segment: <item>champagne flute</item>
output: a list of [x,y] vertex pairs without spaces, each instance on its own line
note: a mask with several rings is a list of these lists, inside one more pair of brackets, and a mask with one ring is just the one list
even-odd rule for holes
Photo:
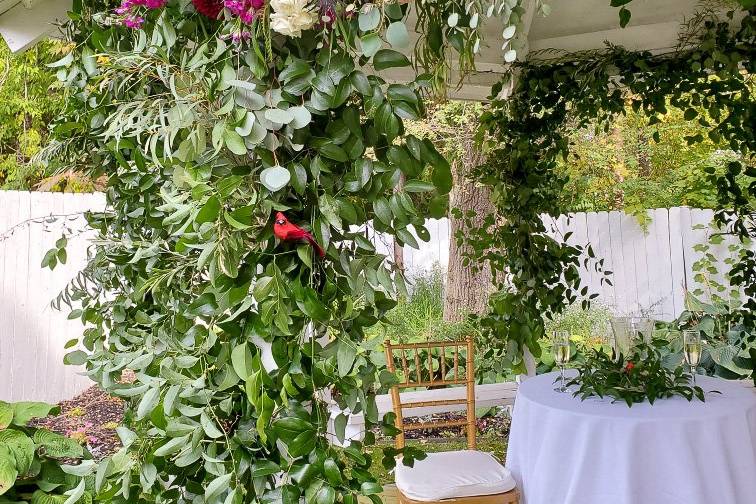
[[613,338],[612,346],[614,353],[614,358],[618,361],[629,353],[631,345],[632,336],[633,332],[633,328],[630,317],[615,317],[610,320]]
[[560,386],[554,390],[561,393],[567,392],[568,390],[565,384],[565,378],[564,373],[566,364],[570,361],[570,336],[568,331],[554,331],[553,334],[552,347],[555,363],[560,367]]
[[690,367],[693,381],[693,385],[696,385],[696,380],[697,368],[700,362],[702,346],[701,340],[700,331],[696,330],[683,330],[683,351],[686,364]]

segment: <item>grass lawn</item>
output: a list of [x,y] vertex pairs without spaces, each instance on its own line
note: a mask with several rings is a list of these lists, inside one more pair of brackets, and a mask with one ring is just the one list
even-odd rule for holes
[[[383,466],[381,461],[383,457],[383,449],[391,444],[387,442],[380,441],[374,446],[365,448],[373,457],[373,463],[371,468],[371,472],[378,480],[382,485],[389,484],[394,482],[393,474],[388,473]],[[464,450],[467,446],[465,440],[460,438],[447,439],[428,441],[409,441],[408,445],[421,447],[427,453],[460,450]],[[499,460],[503,462],[505,458],[507,444],[506,439],[484,436],[478,437],[478,450],[491,453]]]

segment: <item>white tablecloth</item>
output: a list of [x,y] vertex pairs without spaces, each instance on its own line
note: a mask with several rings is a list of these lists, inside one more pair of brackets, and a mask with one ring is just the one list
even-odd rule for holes
[[519,388],[514,410],[506,465],[511,470],[523,496],[522,504],[756,504],[756,392],[738,383],[700,376],[699,383],[705,391],[719,390],[723,395],[707,394],[705,403],[676,398],[634,405],[630,409],[626,404],[591,398],[581,401],[570,393],[561,394],[554,391],[555,372],[526,380]]

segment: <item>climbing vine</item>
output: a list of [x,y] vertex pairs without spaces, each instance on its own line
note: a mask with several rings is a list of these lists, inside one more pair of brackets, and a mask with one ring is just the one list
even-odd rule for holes
[[[754,83],[756,44],[756,20],[754,9],[729,13],[726,19],[720,19],[709,10],[690,19],[681,38],[681,47],[670,54],[655,55],[647,52],[633,52],[611,46],[604,50],[568,55],[545,62],[519,65],[519,79],[510,98],[492,101],[491,110],[483,114],[481,132],[491,150],[487,162],[476,170],[477,180],[492,187],[497,216],[466,216],[470,226],[476,229],[469,240],[474,252],[468,260],[490,262],[499,289],[490,300],[491,313],[480,322],[493,344],[517,357],[526,348],[538,355],[537,339],[543,336],[544,321],[578,300],[586,306],[595,295],[580,283],[578,267],[591,267],[604,275],[604,281],[611,281],[611,276],[589,246],[569,245],[550,238],[541,216],[563,214],[558,198],[567,180],[555,170],[558,157],[567,158],[570,129],[596,124],[608,131],[614,118],[629,109],[646,114],[651,129],[673,108],[681,110],[686,121],[696,121],[703,131],[685,138],[690,145],[704,140],[704,135],[715,142],[722,142],[741,155],[742,161],[730,161],[725,174],[716,174],[714,168],[705,168],[718,188],[717,221],[732,234],[745,238],[755,236],[756,172],[753,161],[756,150]],[[750,327],[756,323],[756,256],[752,253],[744,254],[731,273],[731,281],[744,289],[747,299],[738,314]],[[522,371],[524,362],[515,356],[514,365]],[[496,97],[504,83],[494,88],[492,95]]]

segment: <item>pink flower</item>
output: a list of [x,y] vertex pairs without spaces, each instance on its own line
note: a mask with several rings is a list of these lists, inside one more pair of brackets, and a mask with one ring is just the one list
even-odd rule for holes
[[115,13],[120,16],[123,16],[122,22],[124,26],[134,29],[139,29],[144,24],[145,19],[137,13],[138,9],[141,7],[151,10],[163,8],[167,2],[167,0],[122,0],[121,5],[115,9]]
[[232,15],[238,17],[244,24],[250,24],[255,20],[257,13],[265,4],[265,0],[224,0],[224,5]]
[[135,16],[130,14],[124,18],[123,21],[124,26],[133,29],[137,29],[141,28],[145,20],[142,16]]

